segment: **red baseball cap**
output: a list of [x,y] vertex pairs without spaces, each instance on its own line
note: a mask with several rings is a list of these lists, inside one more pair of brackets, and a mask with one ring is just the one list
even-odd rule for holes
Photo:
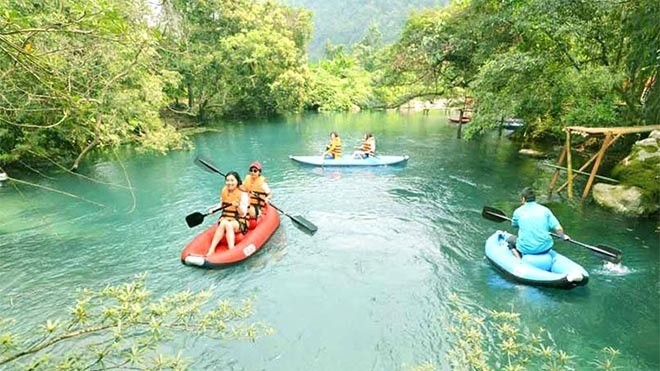
[[249,168],[255,168],[259,170],[260,171],[262,171],[262,166],[260,162],[256,161],[252,163]]

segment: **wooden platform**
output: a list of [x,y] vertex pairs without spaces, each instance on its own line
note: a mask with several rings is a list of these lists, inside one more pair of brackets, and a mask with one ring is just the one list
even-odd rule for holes
[[[558,161],[558,166],[553,175],[549,185],[549,197],[551,196],[560,171],[563,163],[566,160],[567,181],[557,189],[557,193],[567,186],[568,199],[573,199],[573,189],[574,173],[581,173],[593,162],[593,166],[589,174],[589,178],[582,195],[582,201],[588,196],[594,180],[597,176],[597,172],[606,151],[612,144],[622,136],[628,134],[648,132],[655,130],[660,130],[660,125],[647,125],[643,126],[611,127],[598,127],[568,126],[564,128],[566,135],[566,140]],[[600,135],[604,136],[602,146],[598,152],[576,171],[573,170],[571,152],[571,134],[577,134],[585,136],[594,135]]]

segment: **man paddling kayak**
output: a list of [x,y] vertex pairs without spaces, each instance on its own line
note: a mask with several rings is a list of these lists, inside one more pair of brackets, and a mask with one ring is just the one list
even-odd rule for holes
[[565,234],[563,229],[558,220],[548,208],[539,204],[535,200],[535,191],[530,187],[525,187],[521,194],[521,199],[522,205],[514,211],[512,219],[512,226],[519,229],[517,238],[513,234],[508,240],[513,254],[519,258],[528,254],[537,255],[547,253],[553,246],[553,240],[551,236],[548,232],[555,231],[563,240],[570,240],[569,236]]

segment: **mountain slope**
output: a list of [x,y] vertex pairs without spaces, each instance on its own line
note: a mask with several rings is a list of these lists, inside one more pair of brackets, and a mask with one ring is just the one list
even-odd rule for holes
[[411,11],[419,10],[432,7],[441,7],[447,4],[449,0],[346,0],[342,1],[322,0],[281,0],[285,4],[301,7],[312,10],[314,14],[314,27],[313,38],[308,48],[310,59],[317,59],[323,56],[325,43],[329,41],[333,44],[351,45],[359,41],[365,34],[371,24],[376,24],[382,34],[383,42],[388,43],[395,41],[398,37]]

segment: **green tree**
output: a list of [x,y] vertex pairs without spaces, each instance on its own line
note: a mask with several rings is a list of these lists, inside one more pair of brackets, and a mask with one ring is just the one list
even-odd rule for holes
[[657,87],[651,89],[644,106],[640,101],[644,83],[658,71],[658,2],[639,0],[623,2],[592,0],[578,2],[533,0],[524,2],[504,2],[489,0],[454,2],[446,9],[425,11],[413,14],[408,21],[400,41],[395,44],[390,53],[391,69],[383,83],[393,86],[409,86],[412,92],[439,90],[430,88],[436,86],[449,92],[474,96],[478,112],[468,129],[468,134],[476,134],[493,127],[501,117],[523,117],[528,123],[528,133],[533,137],[556,136],[566,125],[604,126],[650,124],[657,119],[658,106]]
[[371,86],[371,74],[363,68],[356,57],[346,54],[341,47],[331,51],[333,58],[322,60],[311,66],[311,77],[308,107],[321,111],[348,111],[367,106],[372,93]]
[[108,2],[82,2],[66,0],[55,2],[30,2],[11,0],[0,4],[0,123],[0,162],[10,162],[22,158],[37,160],[43,157],[65,161],[74,160],[71,168],[76,169],[84,156],[96,146],[113,146],[125,141],[137,141],[146,147],[162,151],[181,144],[181,138],[174,129],[163,124],[158,113],[165,100],[162,90],[163,82],[152,62],[157,56],[157,40],[153,30],[148,27],[146,10],[140,2],[124,0]]
[[188,98],[188,109],[202,121],[212,116],[241,115],[266,115],[278,112],[296,111],[302,109],[308,76],[305,48],[311,34],[311,14],[307,11],[286,7],[271,1],[259,2],[248,0],[220,0],[193,2],[181,0],[170,0],[163,3],[161,28],[166,36],[164,58],[168,69],[176,71],[184,77],[179,91],[185,91]]

